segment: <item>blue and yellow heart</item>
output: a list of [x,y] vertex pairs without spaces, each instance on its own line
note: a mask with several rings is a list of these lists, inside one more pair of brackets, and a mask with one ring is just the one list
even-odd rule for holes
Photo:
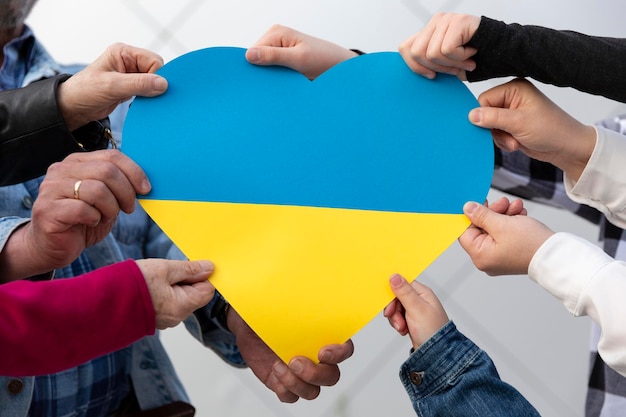
[[341,343],[353,336],[393,299],[387,280],[395,272],[414,279],[454,242],[469,224],[461,209],[466,200],[485,200],[493,171],[493,147],[489,132],[470,125],[466,116],[478,103],[461,81],[446,75],[429,81],[411,72],[397,53],[385,52],[360,56],[337,65],[313,81],[287,68],[254,66],[246,62],[243,49],[222,47],[197,50],[171,61],[158,72],[169,81],[168,92],[157,98],[138,98],[132,104],[123,132],[123,150],[145,170],[154,186],[152,192],[139,200],[143,208],[190,259],[211,259],[217,266],[211,281],[249,325],[284,361],[301,354],[317,361],[317,351],[326,344]]

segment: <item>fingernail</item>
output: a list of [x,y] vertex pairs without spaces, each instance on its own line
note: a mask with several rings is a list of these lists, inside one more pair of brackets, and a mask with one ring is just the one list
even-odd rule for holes
[[403,283],[403,277],[398,274],[395,274],[391,276],[390,281],[390,285],[394,288],[396,288],[400,287]]
[[200,260],[202,261],[197,261],[200,263],[202,270],[206,273],[212,273],[214,270],[214,265],[211,261],[205,260]]
[[332,353],[328,350],[326,350],[320,354],[319,358],[320,362],[322,362],[329,363],[332,359]]
[[255,63],[260,61],[260,51],[256,48],[249,48],[246,55],[249,62]]
[[470,111],[469,116],[469,120],[474,124],[479,124],[481,121],[482,113],[480,108],[478,108]]
[[273,368],[274,373],[278,376],[280,376],[284,375],[288,372],[288,368],[286,364],[282,362],[278,362],[280,363],[275,364]]
[[477,208],[478,204],[475,202],[466,202],[463,208],[464,213],[467,214],[471,214],[475,212]]
[[299,374],[303,371],[304,366],[301,359],[295,359],[290,362],[289,367],[294,373]]
[[474,63],[469,63],[465,65],[463,69],[468,72],[475,70],[476,66],[476,64]]
[[142,192],[145,194],[149,192],[151,189],[151,185],[150,181],[146,178],[145,178],[141,185]]
[[168,84],[166,80],[162,77],[158,76],[154,78],[153,86],[154,90],[159,91],[165,91],[167,88]]

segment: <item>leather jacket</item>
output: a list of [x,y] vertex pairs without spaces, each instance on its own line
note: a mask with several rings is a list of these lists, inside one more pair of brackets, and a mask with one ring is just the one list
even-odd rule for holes
[[107,148],[109,144],[108,129],[108,120],[90,123],[72,132],[69,131],[58,106],[57,97],[57,86],[71,77],[65,73],[35,82],[25,87],[0,92],[0,187],[23,182],[43,175],[51,164],[63,159],[72,152],[81,151],[88,151]]

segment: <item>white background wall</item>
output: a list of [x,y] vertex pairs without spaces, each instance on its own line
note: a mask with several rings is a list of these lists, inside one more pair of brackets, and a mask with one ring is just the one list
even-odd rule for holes
[[[154,50],[168,60],[189,51],[210,46],[249,46],[274,23],[281,23],[343,45],[369,51],[396,50],[397,44],[422,27],[436,11],[452,11],[482,15],[507,21],[581,31],[589,34],[620,37],[624,35],[623,20],[626,4],[618,0],[553,0],[549,1],[455,0],[230,0],[226,1],[190,0],[43,0],[36,5],[29,22],[54,56],[66,63],[92,61],[111,43],[119,41]],[[434,289],[459,327],[492,355],[504,379],[514,385],[546,416],[582,416],[587,373],[589,320],[569,316],[562,306],[525,277],[490,278],[476,271],[458,244],[454,244],[420,278]],[[342,367],[342,379],[336,387],[324,389],[316,401],[300,401],[292,405],[281,404],[248,370],[236,370],[225,365],[196,343],[181,326],[164,332],[162,337],[188,390],[199,416],[411,416],[413,412],[397,377],[398,367],[408,354],[409,342],[395,335],[380,315],[353,338],[357,352]],[[588,123],[626,111],[623,105],[568,89],[540,86],[550,97],[580,120]],[[529,212],[559,231],[573,231],[593,241],[597,236],[597,228],[560,211],[529,203]],[[498,82],[471,84],[470,89],[476,94]],[[493,191],[491,198],[501,195]]]

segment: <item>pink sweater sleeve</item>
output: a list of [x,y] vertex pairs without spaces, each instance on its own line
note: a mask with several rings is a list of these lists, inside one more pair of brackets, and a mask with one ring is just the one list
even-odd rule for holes
[[0,285],[0,305],[4,306],[0,319],[0,375],[27,376],[53,373],[76,366],[89,360],[124,347],[145,336],[155,333],[155,312],[147,285],[135,261],[128,260],[73,278],[36,282],[22,280]]

